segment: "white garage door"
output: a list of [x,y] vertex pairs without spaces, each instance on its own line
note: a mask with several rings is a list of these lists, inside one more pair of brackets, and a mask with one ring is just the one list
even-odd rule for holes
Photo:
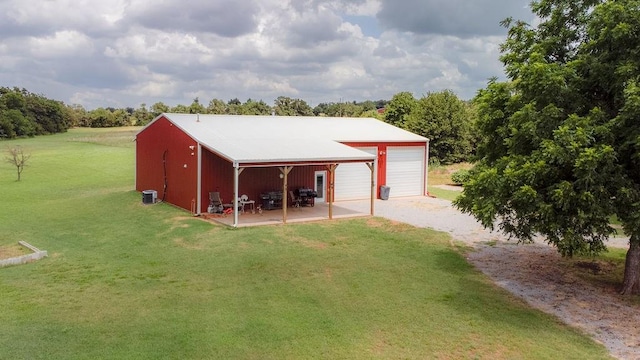
[[[335,173],[335,201],[343,200],[369,199],[371,195],[371,172],[366,163],[343,163],[338,166]],[[358,149],[374,155],[377,154],[377,147],[358,148]],[[374,176],[374,182],[376,181],[377,175],[377,164]]]
[[424,157],[425,147],[388,147],[387,152],[386,185],[390,187],[390,197],[413,196],[424,195],[424,190],[425,162]]

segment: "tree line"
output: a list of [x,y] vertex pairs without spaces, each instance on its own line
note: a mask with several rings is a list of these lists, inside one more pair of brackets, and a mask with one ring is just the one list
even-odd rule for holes
[[348,116],[352,117],[371,116],[377,116],[377,107],[383,107],[386,101],[380,100],[376,102],[372,101],[341,103],[322,103],[313,108],[304,100],[280,96],[274,101],[274,105],[270,106],[262,100],[249,99],[243,102],[236,98],[226,101],[214,98],[205,105],[196,97],[190,105],[179,104],[175,106],[170,106],[158,101],[150,106],[142,104],[136,109],[130,107],[121,109],[109,108],[99,108],[88,111],[78,105],[71,105],[72,125],[82,127],[100,127],[137,126],[144,125],[162,113],[220,114],[233,115],[267,115],[290,116]]
[[25,89],[0,87],[0,139],[5,138],[26,137],[63,132],[72,127],[112,127],[145,125],[161,113],[185,113],[243,115],[313,116],[352,117],[376,117],[382,119],[378,113],[378,109],[383,108],[388,101],[384,100],[357,102],[321,103],[313,108],[304,100],[281,96],[277,98],[272,107],[261,100],[257,101],[252,99],[242,102],[236,98],[226,101],[214,98],[205,105],[196,97],[189,105],[179,104],[173,107],[158,101],[150,106],[142,104],[137,108],[128,107],[124,108],[102,107],[88,111],[81,105],[65,105],[63,102],[49,99],[44,96],[32,93]]
[[462,101],[451,91],[434,92],[417,99],[409,92],[402,92],[395,95],[390,101],[386,100],[355,102],[333,102],[321,103],[313,108],[304,100],[281,96],[275,99],[273,107],[262,101],[249,99],[243,102],[236,98],[226,101],[214,98],[205,105],[196,97],[189,105],[179,104],[172,107],[160,102],[155,103],[148,108],[145,103],[136,108],[120,108],[104,107],[88,110],[79,105],[69,105],[17,88],[0,88],[0,139],[7,139],[63,132],[72,127],[92,127],[97,128],[145,125],[162,113],[177,113],[245,115],[310,116],[350,117],[370,117],[378,119],[431,139],[431,159],[435,162],[447,164],[469,160],[473,153],[475,144],[472,129],[475,118],[472,104]]
[[0,139],[7,138],[26,137],[63,132],[73,125],[70,121],[69,111],[62,102],[49,99],[41,95],[34,94],[24,89],[0,87]]

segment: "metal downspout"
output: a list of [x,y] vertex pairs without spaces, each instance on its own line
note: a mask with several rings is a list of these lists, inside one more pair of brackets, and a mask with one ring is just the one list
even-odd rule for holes
[[369,168],[371,172],[371,176],[370,181],[371,181],[370,188],[371,186],[370,193],[370,215],[373,216],[374,214],[375,192],[375,174],[376,164],[374,159],[374,162],[369,163],[365,163]]
[[138,188],[138,149],[137,134],[133,141],[135,142],[135,155],[134,159],[135,165],[135,170],[134,189],[137,190]]
[[425,150],[425,160],[424,189],[424,194],[422,195],[429,195],[428,188],[428,184],[429,164],[429,147],[430,141],[428,138],[426,143]]

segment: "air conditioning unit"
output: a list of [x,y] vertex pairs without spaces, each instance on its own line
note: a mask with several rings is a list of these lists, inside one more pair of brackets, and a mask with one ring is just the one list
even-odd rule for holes
[[142,191],[142,200],[143,204],[153,204],[157,202],[157,191],[155,190],[146,190]]

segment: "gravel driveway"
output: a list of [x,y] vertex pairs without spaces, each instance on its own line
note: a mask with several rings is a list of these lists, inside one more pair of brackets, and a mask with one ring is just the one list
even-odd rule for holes
[[[492,241],[509,241],[507,236],[497,231],[492,232],[482,227],[474,217],[460,212],[452,206],[451,202],[446,200],[427,197],[393,198],[386,201],[376,199],[374,215],[410,224],[417,227],[424,227],[446,232],[451,234],[454,240],[463,242],[470,245]],[[365,213],[369,212],[370,201],[359,200],[357,201],[341,201],[336,205],[349,209]],[[628,238],[612,238],[606,246],[628,248]]]
[[[531,306],[556,316],[567,324],[581,329],[608,348],[612,356],[621,359],[640,359],[640,309],[628,303],[616,293],[595,287],[581,279],[563,265],[556,250],[540,241],[534,244],[517,246],[503,234],[486,230],[471,216],[461,213],[446,200],[424,197],[412,197],[375,201],[375,215],[421,227],[429,228],[450,233],[454,241],[460,241],[476,248],[467,257],[468,261],[488,276],[498,285],[528,302]],[[365,213],[369,212],[370,201],[345,201],[335,205]],[[628,238],[613,238],[606,245],[610,247],[628,248]]]

